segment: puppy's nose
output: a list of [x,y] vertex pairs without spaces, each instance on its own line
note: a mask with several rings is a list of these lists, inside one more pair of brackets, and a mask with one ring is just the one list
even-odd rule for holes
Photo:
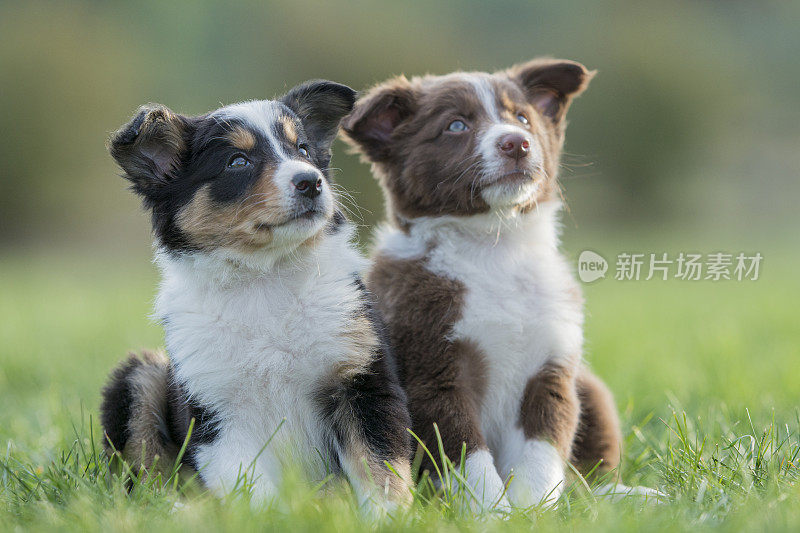
[[526,156],[530,150],[530,140],[526,137],[517,133],[510,133],[501,137],[498,142],[498,147],[504,155],[515,159],[519,159]]
[[299,194],[308,198],[313,198],[319,195],[322,189],[322,178],[317,173],[311,172],[305,172],[295,175],[292,179],[292,183]]

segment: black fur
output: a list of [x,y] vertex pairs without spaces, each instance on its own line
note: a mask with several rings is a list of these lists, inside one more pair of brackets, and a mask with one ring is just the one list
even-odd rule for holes
[[304,83],[294,88],[285,96],[281,100],[284,104],[295,112],[305,126],[308,135],[317,145],[318,151],[328,151],[336,136],[341,119],[351,111],[355,103],[357,93],[352,89],[344,85],[323,80],[313,80]]
[[[362,312],[366,314],[379,340],[379,345],[368,368],[348,381],[340,382],[325,390],[320,394],[323,416],[332,424],[338,447],[346,446],[344,422],[357,423],[368,448],[379,460],[390,462],[398,458],[410,459],[412,450],[408,428],[412,427],[407,405],[407,399],[404,391],[399,384],[395,359],[381,318],[374,307],[372,297],[358,275],[354,275],[354,283],[363,296]],[[336,413],[345,411],[353,416],[349,421],[342,420]]]
[[[201,248],[180,231],[175,221],[177,214],[193,197],[202,186],[209,185],[212,201],[227,205],[241,200],[264,169],[274,163],[274,147],[270,147],[263,134],[235,120],[221,120],[212,114],[188,117],[175,113],[162,105],[150,104],[141,108],[131,121],[111,136],[108,144],[110,153],[123,170],[134,191],[142,197],[145,207],[151,211],[153,231],[159,241],[170,253],[195,252]],[[343,85],[325,81],[311,81],[294,88],[279,101],[273,103],[279,115],[294,122],[299,144],[307,144],[310,161],[321,170],[327,180],[331,181],[330,171],[331,145],[336,136],[340,119],[351,110],[355,100],[355,91]],[[244,127],[256,136],[257,144],[247,155],[254,165],[244,169],[229,169],[228,162],[241,151],[226,140],[224,135],[235,127]],[[302,158],[295,143],[286,138],[284,130],[277,123],[272,125],[272,132],[288,153],[295,153],[298,160]]]
[[219,434],[218,419],[215,413],[187,395],[182,385],[175,379],[172,365],[170,365],[168,374],[167,411],[165,418],[166,424],[166,434],[164,438],[178,449],[182,446],[186,439],[192,418],[195,421],[182,462],[197,471],[201,465],[197,464],[195,454],[196,446],[203,444],[208,444],[216,440]]
[[[366,445],[381,461],[391,461],[398,458],[410,459],[412,451],[410,437],[407,429],[411,427],[411,420],[407,410],[405,392],[400,388],[397,378],[392,376],[391,366],[384,353],[378,353],[367,371],[356,376],[348,383],[344,383],[337,400],[349,406],[353,414],[353,418],[360,423]],[[340,430],[334,423],[334,431]],[[342,442],[340,433],[338,441]]]
[[[192,419],[196,420],[182,462],[196,470],[195,450],[198,445],[213,442],[218,436],[217,417],[214,412],[187,395],[182,385],[175,379],[172,363],[166,365],[159,365],[156,370],[161,373],[167,384],[167,397],[164,402],[158,402],[163,410],[153,414],[164,423],[158,428],[161,448],[168,454],[176,454],[186,440]],[[136,371],[149,363],[131,354],[128,359],[119,365],[112,373],[107,384],[102,393],[101,418],[102,425],[107,438],[105,444],[106,450],[123,452],[130,437],[130,424],[132,416],[142,416],[133,412],[134,396],[135,392],[131,380]],[[175,457],[165,457],[168,463],[174,462]]]
[[331,235],[338,233],[344,226],[347,219],[344,214],[340,210],[336,210],[333,216],[326,229],[326,234]]
[[130,355],[127,360],[113,370],[106,385],[102,391],[101,416],[101,422],[106,438],[103,443],[105,448],[110,450],[112,446],[114,450],[122,452],[129,437],[129,423],[131,415],[131,406],[133,399],[129,377],[143,363],[134,355]]
[[[210,201],[223,205],[240,202],[269,168],[276,166],[275,147],[269,144],[273,136],[285,152],[299,159],[306,157],[329,179],[330,147],[336,135],[340,119],[352,109],[356,93],[344,85],[315,80],[293,89],[281,101],[269,103],[278,116],[268,132],[259,131],[236,119],[221,120],[213,114],[190,118],[178,115],[161,106],[148,106],[111,138],[110,150],[137,192],[152,211],[153,228],[161,246],[174,254],[206,250],[181,232],[175,218],[202,188],[207,189]],[[319,400],[327,426],[325,430],[333,441],[330,457],[341,468],[342,453],[356,438],[359,453],[366,446],[370,463],[401,460],[406,467],[411,454],[410,438],[407,429],[411,424],[404,391],[399,384],[395,362],[383,324],[375,309],[370,295],[357,275],[353,282],[361,297],[362,305],[354,318],[366,318],[379,341],[367,368],[357,376],[343,378],[339,373],[319,391]],[[220,436],[220,422],[217,413],[188,396],[184,384],[177,381],[174,363],[161,365],[167,385],[163,411],[158,413],[159,434],[156,438],[168,455],[176,453],[186,440],[192,419],[194,426],[182,461],[197,471],[196,451],[199,445],[212,443]],[[125,429],[132,416],[131,406],[136,403],[130,388],[130,372],[119,370],[105,394],[117,409],[108,419],[115,439],[128,439]],[[252,164],[233,169],[227,162],[245,150],[230,141],[227,134],[234,128],[245,128],[254,136],[255,144],[245,154]],[[338,209],[327,223],[326,234],[338,233],[346,224],[346,218]],[[285,120],[292,120],[297,139],[284,128]],[[300,144],[307,145],[308,156],[302,153]]]

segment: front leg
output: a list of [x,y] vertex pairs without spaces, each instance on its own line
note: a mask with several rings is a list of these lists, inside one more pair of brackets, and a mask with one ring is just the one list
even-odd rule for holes
[[527,383],[521,403],[519,441],[511,462],[514,478],[509,488],[509,497],[515,505],[526,507],[532,505],[555,502],[565,489],[564,462],[569,459],[578,424],[580,407],[576,387],[575,371],[570,364],[550,361]]
[[[414,429],[433,455],[438,461],[438,443],[434,425],[438,426],[445,455],[456,464],[460,458],[463,447],[467,447],[465,465],[455,465],[466,472],[466,481],[477,499],[470,502],[475,511],[481,512],[495,508],[506,511],[511,510],[505,494],[505,485],[498,472],[480,427],[480,399],[485,385],[482,379],[483,367],[481,355],[475,346],[465,341],[455,341],[449,345],[438,361],[438,366],[427,373],[419,375],[407,384]],[[435,471],[429,457],[424,456],[422,466],[435,476]],[[434,478],[434,482],[441,484],[443,480]]]
[[407,505],[411,502],[410,437],[407,430],[410,422],[405,395],[383,357],[376,357],[365,371],[341,380],[325,395],[324,411],[333,428],[336,454],[343,471],[352,485],[360,505],[374,511],[391,510],[398,505]]
[[205,486],[218,497],[226,496],[232,492],[249,488],[252,503],[257,505],[270,504],[277,494],[280,480],[276,461],[270,450],[254,450],[248,441],[238,440],[233,435],[226,439],[221,438],[214,442],[198,446],[194,456],[199,469],[199,476]]

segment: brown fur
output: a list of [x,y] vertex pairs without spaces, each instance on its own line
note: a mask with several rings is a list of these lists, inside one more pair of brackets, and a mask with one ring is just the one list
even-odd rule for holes
[[[444,76],[399,77],[386,81],[367,92],[343,123],[345,138],[351,145],[358,148],[372,164],[373,171],[384,189],[388,214],[401,228],[411,219],[421,216],[458,215],[465,216],[485,212],[490,208],[481,197],[480,165],[474,155],[478,139],[476,133],[489,118],[468,77],[460,72]],[[542,180],[537,196],[519,205],[518,209],[524,212],[560,193],[556,179],[564,137],[564,116],[572,99],[583,91],[593,74],[577,63],[554,60],[535,60],[492,75],[470,73],[469,76],[481,76],[493,86],[501,117],[512,122],[520,112],[529,120],[527,128],[538,141],[544,153],[544,166],[527,179]],[[445,131],[450,121],[463,117],[470,124],[471,133],[456,135]],[[520,163],[510,163],[509,171]]]
[[548,361],[528,383],[523,394],[521,405],[519,422],[526,439],[545,440],[551,443],[565,459],[569,458],[578,424],[580,407],[575,382],[575,374],[573,368]]
[[478,410],[485,385],[483,357],[475,346],[464,341],[450,342],[447,337],[458,318],[463,301],[463,287],[460,283],[437,276],[426,269],[423,263],[411,260],[401,261],[378,257],[375,261],[367,283],[370,289],[381,296],[377,305],[387,321],[391,344],[402,357],[400,377],[408,396],[413,428],[429,448],[435,450],[437,445],[433,424],[438,424],[446,454],[453,459],[460,456],[462,444],[466,442],[467,452],[486,446],[484,438],[480,431]]
[[184,232],[194,245],[203,249],[227,246],[250,252],[260,249],[272,241],[271,227],[285,222],[288,215],[282,205],[281,193],[272,179],[272,169],[267,169],[246,199],[241,202],[220,205],[212,201],[207,187],[198,191],[189,203],[178,212],[177,221],[178,227]]
[[236,126],[226,136],[234,147],[244,151],[252,150],[256,144],[256,139],[252,132],[240,126]]
[[294,123],[291,119],[286,118],[281,121],[283,125],[284,135],[288,141],[293,145],[297,145],[298,136],[296,127]]
[[614,470],[617,476],[622,451],[621,447],[622,439],[619,418],[613,397],[608,387],[585,367],[581,367],[576,380],[577,390],[581,408],[580,422],[572,449],[572,463],[585,475],[597,466],[595,472],[601,474]]
[[[513,174],[510,179],[538,179],[537,194],[513,207],[523,214],[561,194],[557,178],[566,125],[565,115],[573,99],[583,91],[595,74],[576,62],[540,58],[493,74],[457,73],[443,76],[397,77],[377,85],[365,94],[342,124],[346,141],[368,160],[385,194],[389,221],[406,232],[418,217],[450,215],[469,216],[485,212],[490,208],[481,197],[482,187],[497,183],[483,175],[475,155],[480,133],[490,118],[474,88],[475,79],[490,83],[501,119],[527,130],[543,151],[542,168],[520,167],[531,163],[508,157],[496,180],[504,179],[508,172],[527,171],[531,175]],[[466,289],[457,282],[426,271],[424,261],[376,257],[367,284],[377,297],[400,362],[401,378],[408,394],[414,429],[429,446],[433,441],[433,423],[439,424],[446,453],[453,459],[459,456],[463,442],[469,451],[486,446],[479,425],[479,409],[485,386],[485,356],[470,342],[448,340],[454,323],[459,319]],[[527,437],[551,441],[566,460],[573,456],[580,465],[599,457],[606,468],[619,462],[609,456],[619,451],[619,426],[613,404],[602,383],[577,365],[548,363],[530,380],[520,403],[520,419],[508,424],[519,423]],[[458,118],[468,125],[467,132],[450,132],[446,126]],[[579,290],[568,297],[581,301]],[[517,120],[518,113],[524,115],[529,124]]]

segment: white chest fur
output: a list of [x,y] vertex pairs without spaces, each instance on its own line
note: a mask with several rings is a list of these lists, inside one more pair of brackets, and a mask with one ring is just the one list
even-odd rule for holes
[[383,233],[380,248],[383,253],[401,257],[426,256],[428,268],[437,274],[461,281],[465,289],[465,301],[460,318],[453,328],[452,337],[471,341],[479,347],[486,359],[487,381],[481,412],[481,426],[490,448],[497,452],[508,427],[517,424],[523,391],[528,381],[547,360],[559,360],[566,364],[577,364],[581,357],[583,312],[578,289],[568,265],[558,251],[557,226],[558,203],[540,205],[538,212],[506,219],[490,214],[458,219],[444,218],[416,220],[409,236],[398,233]]
[[[244,462],[244,469],[258,456],[253,473],[275,482],[286,462],[305,467],[314,478],[324,475],[320,451],[329,447],[329,435],[323,434],[314,397],[322,380],[332,375],[341,364],[352,363],[353,352],[344,333],[362,304],[352,276],[363,269],[363,259],[345,243],[347,235],[330,237],[307,258],[272,267],[268,273],[244,271],[226,261],[208,257],[175,259],[158,256],[164,279],[156,304],[156,316],[164,322],[167,348],[175,365],[176,376],[186,385],[187,393],[220,416],[220,435],[216,442],[198,449],[198,463],[206,466],[203,479],[220,478],[222,485],[230,485]],[[282,426],[264,454],[262,449],[278,426]]]

